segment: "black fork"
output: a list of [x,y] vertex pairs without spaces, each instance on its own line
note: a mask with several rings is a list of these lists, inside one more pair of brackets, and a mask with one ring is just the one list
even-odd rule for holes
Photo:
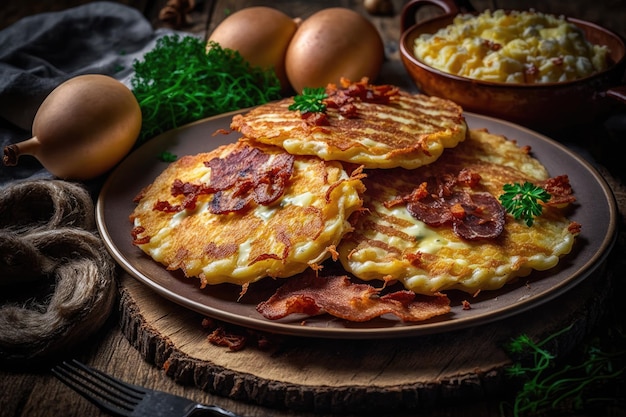
[[52,372],[58,379],[101,409],[116,416],[125,417],[182,417],[194,415],[225,417],[241,417],[217,406],[203,404],[175,395],[142,387],[124,382],[98,370],[89,367],[75,360],[68,362],[64,362],[52,368]]

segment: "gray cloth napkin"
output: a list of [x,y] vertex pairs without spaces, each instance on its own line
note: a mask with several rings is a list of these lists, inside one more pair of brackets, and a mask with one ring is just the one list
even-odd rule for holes
[[[30,138],[33,118],[40,104],[53,89],[67,79],[82,74],[95,73],[113,76],[129,86],[133,71],[133,62],[154,47],[157,39],[174,31],[163,29],[154,30],[145,17],[136,9],[113,2],[95,2],[58,12],[44,13],[24,18],[0,32],[0,152],[6,145]],[[47,177],[51,175],[33,158],[21,158],[19,166],[12,167],[0,166],[0,185],[17,179]]]

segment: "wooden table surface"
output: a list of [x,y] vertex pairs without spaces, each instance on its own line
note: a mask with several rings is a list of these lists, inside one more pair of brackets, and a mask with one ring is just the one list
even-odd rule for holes
[[[316,415],[308,412],[271,409],[241,402],[208,393],[194,387],[180,385],[166,375],[165,371],[145,361],[144,355],[135,348],[120,331],[119,315],[114,313],[101,331],[85,344],[69,354],[84,362],[132,383],[177,394],[205,403],[216,404],[247,417],[273,416],[279,417]],[[0,369],[0,416],[25,417],[64,416],[93,416],[106,415],[49,375],[47,366],[33,366],[32,369]],[[353,0],[322,1],[314,2],[306,0],[251,1],[239,0],[198,1],[186,24],[178,29],[208,35],[228,13],[250,5],[267,5],[280,9],[293,16],[306,17],[321,8],[339,6],[353,8],[366,14],[361,1]],[[610,179],[617,197],[621,201],[620,208],[624,208],[623,173],[620,163],[624,156],[617,156],[613,150],[616,138],[601,126],[590,126],[582,132],[563,132],[561,139],[566,139],[585,149],[598,160],[603,173]],[[537,2],[549,10],[597,21],[623,34],[626,11],[626,4],[622,1],[588,3],[590,2]],[[369,16],[383,35],[387,58],[380,81],[393,83],[410,90],[414,89],[399,60],[397,41],[400,35],[398,12],[391,16]],[[434,409],[410,412],[405,415],[460,416],[500,416],[498,397],[460,404],[441,405]],[[72,6],[86,1],[63,1],[52,3],[12,0],[2,4],[3,14],[0,20],[0,29],[25,15]],[[156,28],[168,25],[158,18],[158,12],[166,1],[123,1],[143,11]],[[477,0],[473,2],[477,9],[494,6],[513,7],[533,3],[510,0],[497,2]],[[394,0],[395,12],[402,8],[403,1]],[[626,415],[626,409],[616,409],[612,415]],[[624,290],[624,282],[617,282],[617,290]],[[616,120],[623,120],[624,114],[617,114]],[[594,140],[583,140],[591,134]],[[619,267],[624,267],[624,262],[618,262]],[[626,217],[621,211],[621,221]],[[607,304],[607,311],[613,307]],[[623,235],[619,238],[623,245]]]

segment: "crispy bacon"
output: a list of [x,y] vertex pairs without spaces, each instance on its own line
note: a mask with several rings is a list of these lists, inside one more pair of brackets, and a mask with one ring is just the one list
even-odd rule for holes
[[417,187],[408,195],[402,195],[384,203],[388,208],[405,202],[407,210],[413,217],[431,226],[436,227],[451,225],[455,234],[467,240],[486,239],[496,238],[504,231],[505,215],[505,210],[496,198],[487,192],[472,192],[455,188],[457,184],[467,185],[471,188],[476,187],[480,181],[480,176],[464,168],[457,175],[445,174],[439,177],[429,177]]
[[233,332],[227,332],[224,327],[217,327],[207,336],[207,340],[214,345],[226,347],[232,351],[239,351],[245,348],[247,340],[246,334],[240,334]]
[[194,210],[196,206],[197,199],[200,195],[213,193],[212,189],[208,188],[203,184],[194,184],[187,182],[183,182],[179,179],[175,179],[170,190],[171,195],[175,197],[181,195],[185,196],[184,197],[182,204],[173,206],[169,203],[160,201],[155,205],[155,209],[158,210],[168,212],[182,211],[183,209]]
[[569,226],[568,225],[568,230],[571,234],[576,235],[578,235],[581,231],[582,226],[580,223],[576,222],[571,222]]
[[269,205],[278,199],[283,193],[287,183],[293,172],[293,168],[294,156],[286,153],[282,153],[276,155],[269,165],[263,166],[264,170],[259,169],[254,171],[254,199],[258,204]]
[[206,317],[201,320],[201,326],[209,332],[207,339],[211,344],[218,346],[226,347],[231,351],[239,351],[249,347],[255,347],[263,351],[273,350],[280,347],[283,343],[283,337],[278,335],[250,329],[234,325],[211,318]]
[[179,179],[175,179],[171,187],[170,192],[172,196],[184,195],[185,196],[196,194],[207,193],[213,192],[212,190],[206,189],[206,185],[199,185],[186,182],[183,182]]
[[316,112],[302,112],[301,117],[308,125],[317,126],[329,126],[328,116],[324,113]]
[[158,201],[153,209],[166,212],[176,212],[184,209],[195,210],[198,197],[202,195],[213,195],[208,207],[210,212],[216,214],[225,214],[242,211],[253,201],[261,205],[268,205],[280,198],[293,171],[293,155],[282,153],[271,156],[256,148],[245,147],[241,150],[233,153],[224,158],[215,158],[205,162],[206,166],[211,168],[211,175],[209,184],[197,184],[186,182],[176,179],[173,183],[171,189],[171,195],[175,197],[184,195],[181,205],[173,205],[166,201]]
[[409,196],[404,196],[400,195],[390,200],[383,202],[383,205],[388,209],[389,209],[397,205],[403,204],[408,201],[419,200],[428,196],[429,194],[427,188],[427,183],[423,182],[417,187],[413,190]]
[[173,205],[167,201],[163,201],[159,200],[154,204],[153,209],[155,210],[164,212],[169,213],[174,213],[182,211],[182,206],[180,205]]
[[556,177],[550,178],[544,182],[543,187],[551,196],[550,200],[547,203],[547,205],[558,206],[566,205],[577,200],[573,195],[573,190],[569,181],[569,177],[566,175],[561,175]]
[[340,79],[340,88],[333,84],[327,87],[326,92],[329,97],[329,103],[338,104],[343,104],[357,100],[364,102],[382,104],[389,104],[391,97],[398,95],[400,90],[399,87],[386,84],[384,85],[375,85],[369,84],[369,78],[363,77],[359,82],[353,82],[345,78]]
[[334,276],[322,277],[312,273],[306,273],[291,278],[272,295],[269,299],[258,304],[257,311],[270,320],[276,320],[292,314],[304,314],[310,316],[326,313],[339,318],[355,322],[364,322],[386,314],[394,315],[404,322],[419,322],[440,315],[448,313],[450,309],[450,302],[446,295],[438,293],[431,296],[418,296],[413,291],[403,290],[381,295],[381,289],[377,289],[370,285],[353,283],[347,276]]
[[[336,84],[329,84],[326,88],[326,97],[323,101],[327,108],[337,109],[342,117],[349,119],[354,119],[359,117],[357,106],[354,103],[359,101],[365,103],[388,104],[392,97],[400,93],[400,88],[390,85],[371,85],[368,78],[364,77],[359,82],[352,82],[345,78],[340,79],[341,84],[338,88]],[[321,113],[303,112],[300,116],[306,125],[311,126],[330,126],[330,122],[326,113]]]
[[256,148],[246,147],[240,151],[229,155],[225,158],[215,158],[205,164],[211,168],[211,184],[221,192],[216,193],[210,207],[212,213],[221,214],[245,209],[252,200],[262,205],[268,205],[277,200],[282,194],[288,180],[292,176],[294,156],[286,153],[276,154],[273,158]]
[[209,204],[208,209],[210,213],[217,214],[225,214],[242,211],[246,208],[251,200],[251,198],[233,198],[221,191],[219,191],[213,195],[213,197]]
[[447,224],[451,224],[454,220],[454,216],[450,209],[451,205],[442,198],[429,195],[423,198],[417,199],[411,199],[416,194],[413,193],[407,197],[406,202],[407,211],[415,218],[433,227],[439,227]]
[[474,172],[468,169],[464,168],[457,174],[457,179],[459,183],[464,184],[472,188],[476,187],[480,182],[481,178],[480,174]]
[[463,191],[455,191],[451,195],[443,197],[435,197],[431,195],[419,200],[408,200],[406,209],[417,219],[435,227],[451,224],[456,235],[468,240],[485,239],[492,239],[498,237],[504,229],[505,217],[505,211],[497,199],[490,194],[485,192],[471,193]]
[[413,265],[417,267],[419,267],[422,262],[423,256],[424,258],[424,253],[419,251],[415,253],[408,253],[403,256]]
[[203,164],[211,169],[211,179],[210,183],[214,191],[222,191],[252,180],[253,170],[266,164],[270,156],[264,153],[258,149],[247,146],[240,150],[229,154],[224,158],[213,158]]
[[327,98],[324,101],[327,107],[337,109],[342,116],[346,118],[358,118],[358,109],[354,103],[359,102],[382,104],[389,104],[392,97],[399,94],[399,88],[391,85],[371,85],[368,78],[364,77],[359,82],[353,82],[342,77],[340,86],[333,84],[328,85],[326,89]]
[[150,236],[145,236],[139,239],[139,235],[145,232],[145,228],[142,226],[135,226],[131,231],[131,235],[133,239],[133,244],[135,245],[139,245],[146,244],[150,242]]
[[347,103],[339,108],[339,112],[343,117],[348,118],[354,118],[358,117],[358,110],[356,106],[352,103]]
[[467,195],[469,202],[460,204],[465,213],[462,219],[455,217],[453,224],[453,229],[456,234],[467,240],[486,239],[492,239],[498,237],[504,231],[505,217],[505,210],[497,199],[488,193],[473,193]]
[[[339,87],[335,84],[329,84],[325,90],[327,96],[323,101],[327,108],[337,109],[339,113],[342,117],[350,119],[358,117],[358,109],[355,102],[365,102],[385,105],[390,103],[392,97],[399,94],[400,90],[398,87],[390,85],[371,85],[368,78],[364,77],[359,82],[352,82],[345,78],[341,78]],[[304,112],[299,115],[303,120],[305,126],[329,126],[330,122],[326,113],[314,112]]]
[[143,197],[144,197],[147,190],[147,187],[144,187],[133,199],[133,203],[138,204]]

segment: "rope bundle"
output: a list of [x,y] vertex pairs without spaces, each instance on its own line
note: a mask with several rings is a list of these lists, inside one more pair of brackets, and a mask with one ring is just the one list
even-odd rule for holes
[[80,185],[60,180],[32,180],[12,184],[0,190],[0,361],[46,357],[69,349],[97,331],[108,317],[115,301],[115,264],[95,230],[94,207],[89,193]]

